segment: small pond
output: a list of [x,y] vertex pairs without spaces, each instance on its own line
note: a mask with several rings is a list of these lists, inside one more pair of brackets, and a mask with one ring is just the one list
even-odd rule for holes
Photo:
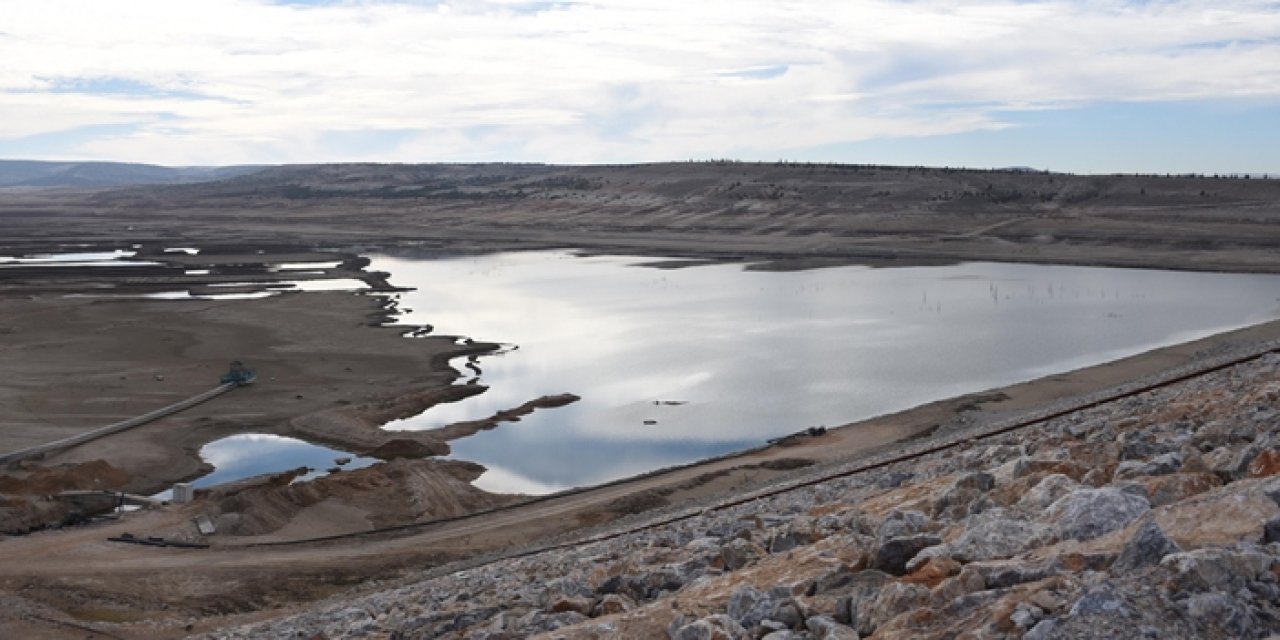
[[[296,483],[327,475],[334,467],[346,470],[358,469],[377,463],[377,459],[358,456],[291,438],[268,434],[241,434],[220,439],[203,446],[200,452],[201,458],[215,467],[214,471],[195,480],[191,484],[198,488],[236,481],[256,476],[281,472],[307,466],[312,471],[295,479]],[[167,501],[173,495],[171,488],[153,497]],[[338,465],[340,459],[345,463]]]

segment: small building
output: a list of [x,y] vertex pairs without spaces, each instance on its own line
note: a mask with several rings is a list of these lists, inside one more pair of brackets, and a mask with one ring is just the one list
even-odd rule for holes
[[173,486],[171,502],[179,504],[190,503],[193,499],[193,489],[191,483],[178,483]]

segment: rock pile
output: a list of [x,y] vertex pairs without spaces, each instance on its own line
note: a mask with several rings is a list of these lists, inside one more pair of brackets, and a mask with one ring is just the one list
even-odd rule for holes
[[710,508],[690,517],[608,540],[494,562],[444,575],[423,575],[393,588],[319,605],[302,614],[217,633],[216,638],[519,638],[543,634],[556,638],[667,637],[675,640],[997,637],[1052,638],[1165,638],[1266,637],[1280,630],[1280,356],[1273,354],[1235,367],[946,451],[726,508]]

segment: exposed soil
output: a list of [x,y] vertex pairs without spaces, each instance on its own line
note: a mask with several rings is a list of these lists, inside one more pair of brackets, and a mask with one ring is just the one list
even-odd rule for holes
[[0,218],[11,233],[0,244],[16,248],[60,242],[183,242],[200,246],[316,247],[401,246],[444,251],[504,248],[576,247],[600,251],[726,259],[767,258],[784,269],[853,262],[886,265],[985,260],[1209,270],[1279,272],[1280,180],[1145,175],[1087,176],[1029,172],[806,164],[670,163],[632,166],[566,167],[535,165],[334,165],[281,167],[221,182],[164,187],[139,187],[106,191],[11,191],[0,197]]
[[[145,292],[284,278],[264,267],[273,261],[343,263],[304,277],[352,277],[392,294],[383,274],[365,273],[355,255],[362,249],[464,251],[561,246],[717,260],[760,259],[766,268],[802,268],[854,262],[895,265],[978,259],[1280,273],[1280,181],[1199,178],[1109,177],[907,169],[732,164],[581,168],[508,165],[291,167],[220,183],[120,191],[0,191],[1,255],[57,250],[68,243],[123,248],[136,244],[165,264],[125,271],[55,268],[0,272],[0,416],[0,452],[39,444],[152,410],[213,387],[231,359],[242,359],[258,372],[258,383],[141,427],[1,470],[5,504],[39,520],[49,473],[110,466],[101,487],[148,495],[206,471],[196,452],[206,443],[236,433],[277,433],[393,461],[295,486],[287,475],[202,493],[194,504],[143,510],[115,521],[0,540],[0,594],[21,592],[27,607],[0,622],[0,633],[62,638],[72,628],[92,637],[98,622],[123,622],[110,632],[125,637],[174,637],[309,600],[402,571],[530,543],[633,513],[737,492],[809,464],[825,464],[935,430],[1032,409],[1180,366],[1204,353],[1280,337],[1278,322],[982,394],[940,402],[739,455],[545,499],[498,496],[471,488],[477,466],[434,459],[455,439],[560,398],[539,399],[475,424],[452,425],[437,433],[384,432],[377,425],[484,389],[452,383],[448,359],[494,348],[438,336],[406,340],[402,328],[377,327],[391,311],[385,298],[339,292],[296,294],[235,301],[63,297],[97,288],[112,293]],[[209,542],[208,550],[160,548],[105,542],[124,532]],[[397,530],[296,546],[254,546],[398,526]],[[221,521],[224,533],[202,539],[191,520],[200,513]],[[199,256],[160,254],[171,246],[200,246]]]

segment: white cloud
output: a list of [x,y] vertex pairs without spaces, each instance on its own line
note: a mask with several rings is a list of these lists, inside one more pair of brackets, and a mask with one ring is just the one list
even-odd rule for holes
[[[508,1],[435,3],[349,2],[312,6],[236,0],[206,2],[19,0],[7,3],[0,49],[0,142],[97,124],[134,124],[138,130],[83,141],[70,150],[89,156],[174,163],[347,160],[354,152],[320,142],[329,131],[394,130],[409,132],[384,160],[531,159],[558,161],[632,161],[772,153],[877,137],[924,136],[1003,127],[999,111],[1106,102],[1280,97],[1280,14],[1270,2],[951,2],[924,0],[915,2],[589,1],[553,5]],[[126,80],[134,94],[94,93],[95,84]],[[69,81],[90,81],[80,93],[57,88]]]
[[544,495],[566,490],[568,486],[558,483],[550,483],[530,478],[514,471],[501,467],[489,464],[487,470],[472,484],[483,490],[495,493],[510,493],[530,495]]

